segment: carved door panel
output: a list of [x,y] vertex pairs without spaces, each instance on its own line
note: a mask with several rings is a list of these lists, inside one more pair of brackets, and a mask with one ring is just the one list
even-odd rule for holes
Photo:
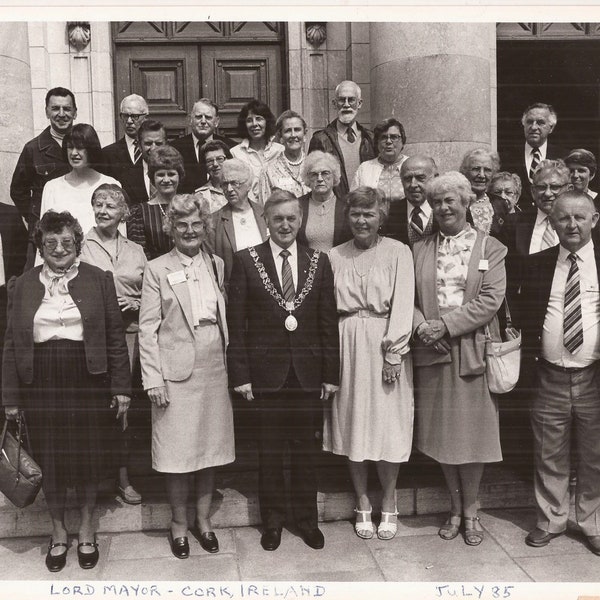
[[[199,81],[198,46],[190,44],[173,46],[155,45],[133,46],[121,46],[117,55],[116,74],[116,100],[117,104],[126,95],[136,93],[147,99],[151,116],[165,124],[170,140],[185,133],[189,112],[199,93],[200,85]],[[123,136],[122,124],[119,123],[118,137]]]
[[236,136],[237,116],[243,105],[254,98],[260,99],[268,105],[276,116],[283,110],[282,101],[281,56],[279,47],[265,44],[248,46],[224,45],[205,46],[201,48],[202,95],[214,99],[220,109],[220,131],[226,135]]

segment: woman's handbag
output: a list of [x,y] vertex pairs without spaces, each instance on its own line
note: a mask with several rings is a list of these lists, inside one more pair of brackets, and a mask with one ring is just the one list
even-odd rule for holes
[[[29,440],[24,415],[19,412],[17,440],[8,430],[8,419],[4,424],[0,445],[0,490],[17,508],[23,508],[33,503],[40,489],[42,482],[42,473],[40,468],[30,455]],[[24,431],[26,435],[29,454],[22,446]]]
[[[508,304],[505,298],[504,302],[506,318],[506,327],[500,340],[493,340],[488,323],[484,329],[486,341],[485,346],[486,372],[488,387],[491,393],[502,394],[510,392],[516,385],[519,378],[521,357],[521,332],[513,327]],[[482,260],[484,257],[486,237],[483,239],[481,251]]]

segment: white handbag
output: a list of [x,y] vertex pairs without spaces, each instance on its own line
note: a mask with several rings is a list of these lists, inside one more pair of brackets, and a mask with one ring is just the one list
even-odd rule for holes
[[[510,392],[516,385],[519,378],[521,357],[521,332],[513,327],[508,304],[505,298],[504,304],[506,315],[506,326],[502,340],[493,340],[488,324],[484,329],[486,341],[485,348],[486,372],[488,387],[491,393],[502,394]],[[484,255],[486,237],[482,244],[482,259]]]

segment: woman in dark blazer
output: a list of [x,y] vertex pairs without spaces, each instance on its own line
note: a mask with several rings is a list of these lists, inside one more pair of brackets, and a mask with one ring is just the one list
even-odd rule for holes
[[114,471],[111,456],[115,416],[126,414],[130,399],[130,371],[126,342],[112,274],[78,261],[83,235],[77,220],[68,212],[48,211],[34,229],[34,241],[45,263],[10,281],[8,287],[8,321],[3,359],[3,402],[7,419],[15,419],[20,408],[26,412],[34,457],[40,463],[43,474],[43,488],[52,522],[52,534],[46,558],[46,566],[51,571],[59,571],[65,566],[68,542],[64,519],[67,487],[77,488],[81,516],[77,551],[80,568],[94,568],[98,560],[93,518],[98,482]]
[[316,249],[327,252],[333,247],[348,241],[353,237],[347,222],[345,214],[345,199],[339,197],[337,191],[341,172],[339,163],[335,157],[331,154],[320,151],[312,151],[304,161],[302,177],[312,192],[301,197],[300,202],[303,213],[302,223],[297,236],[298,243]]

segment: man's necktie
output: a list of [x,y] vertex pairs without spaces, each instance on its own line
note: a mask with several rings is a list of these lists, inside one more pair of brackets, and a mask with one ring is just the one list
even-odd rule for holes
[[355,134],[351,126],[350,125],[347,129],[347,134],[346,132],[348,142],[350,143],[354,143],[356,139],[356,138]]
[[574,353],[580,348],[583,343],[583,333],[581,303],[580,290],[580,277],[576,254],[572,253],[567,256],[571,263],[565,287],[563,323],[563,345],[569,352]]
[[556,245],[555,235],[548,216],[545,220],[546,222],[546,227],[543,234],[540,250],[544,250],[548,248],[552,247]]
[[197,159],[199,164],[200,162],[200,156],[201,158],[200,150],[203,144],[202,144],[201,140],[198,140],[197,143]]
[[133,161],[136,165],[141,157],[141,151],[137,139],[134,139],[133,142],[134,153],[134,157]]
[[419,207],[415,207],[412,212],[411,217],[410,224],[413,229],[418,235],[422,236],[424,231],[422,218],[421,217],[421,210]]
[[538,148],[534,148],[531,153],[532,157],[532,161],[531,166],[529,172],[529,177],[530,181],[533,181],[533,175],[539,164],[541,160],[541,154]]
[[292,270],[288,260],[290,253],[288,250],[282,250],[279,255],[283,258],[282,269],[282,288],[284,299],[288,302],[293,302],[295,294],[294,284],[292,274]]

